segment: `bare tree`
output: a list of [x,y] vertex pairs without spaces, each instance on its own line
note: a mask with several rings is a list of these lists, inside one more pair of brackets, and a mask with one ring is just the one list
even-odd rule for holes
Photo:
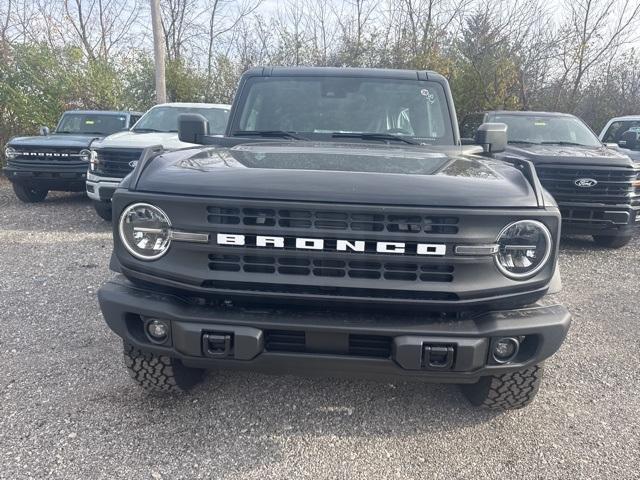
[[244,20],[255,12],[261,4],[262,0],[243,0],[232,7],[228,1],[220,0],[208,0],[206,7],[208,18],[206,47],[207,67],[207,78],[209,83],[213,76],[213,61],[217,48],[221,47],[216,43],[221,40],[223,36],[236,29]]
[[581,88],[592,70],[605,62],[610,56],[614,55],[623,47],[640,38],[638,31],[640,20],[640,2],[636,0],[565,0],[564,7],[567,13],[567,18],[560,30],[561,40],[559,54],[560,73],[557,85],[556,99],[559,103],[564,95],[566,98],[565,106],[571,111],[575,108]]
[[79,42],[88,58],[92,60],[100,59],[105,60],[115,54],[122,54],[124,50],[128,50],[133,47],[131,40],[134,36],[132,29],[138,18],[139,12],[139,5],[137,0],[63,0],[64,17],[56,20],[58,24],[65,24],[59,28],[65,42],[70,40],[66,35],[66,31],[70,28]]

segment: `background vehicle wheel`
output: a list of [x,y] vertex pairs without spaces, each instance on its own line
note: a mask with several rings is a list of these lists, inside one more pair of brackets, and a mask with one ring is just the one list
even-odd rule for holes
[[94,201],[93,203],[95,211],[100,217],[106,221],[111,222],[112,220],[112,206],[111,202],[104,202]]
[[462,385],[462,389],[465,395],[474,406],[480,406],[493,409],[505,410],[522,408],[531,403],[539,390],[543,375],[543,365],[536,365],[517,371],[493,376],[483,377],[478,383],[469,385]]
[[610,248],[620,248],[626,246],[631,240],[634,235],[625,234],[623,235],[594,235],[593,238],[596,244],[603,247]]
[[48,193],[48,189],[42,189],[34,187],[28,184],[13,183],[13,189],[15,194],[20,201],[27,203],[35,203],[43,201],[46,197]]
[[131,377],[146,390],[158,392],[180,392],[187,391],[197,384],[203,376],[205,370],[186,367],[178,359],[143,351],[125,342],[123,343],[125,364]]

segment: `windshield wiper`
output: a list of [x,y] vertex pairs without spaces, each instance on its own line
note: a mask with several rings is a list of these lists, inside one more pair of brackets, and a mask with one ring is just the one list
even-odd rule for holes
[[509,139],[508,144],[521,144],[534,145],[538,145],[538,143],[536,142],[520,140],[510,140]]
[[583,144],[573,142],[561,141],[544,141],[546,142],[542,142],[539,144],[546,145],[556,145],[575,146],[588,146]]
[[232,132],[231,136],[238,136],[242,137],[249,136],[268,137],[285,138],[299,140],[310,140],[302,136],[298,135],[294,132],[290,132],[277,130],[262,130],[248,131],[238,130],[233,132]]
[[421,143],[398,135],[383,133],[370,133],[362,132],[364,133],[352,132],[334,132],[331,137],[338,138],[358,138],[366,140],[378,140],[395,141],[402,142],[407,144],[416,145],[420,145]]
[[151,128],[135,128],[131,130],[135,132],[155,132],[166,133],[165,131]]

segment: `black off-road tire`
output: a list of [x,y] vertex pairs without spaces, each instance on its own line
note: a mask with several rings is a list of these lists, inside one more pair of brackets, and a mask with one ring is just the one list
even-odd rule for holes
[[96,212],[102,219],[108,222],[112,222],[112,206],[111,202],[107,201],[106,202],[100,201],[93,201],[93,205]]
[[48,193],[48,190],[34,187],[26,183],[13,183],[13,189],[15,194],[18,199],[25,203],[37,203],[43,201],[46,197]]
[[147,391],[156,392],[175,393],[187,391],[200,382],[204,374],[204,370],[184,366],[178,359],[141,350],[129,344],[124,341],[124,361],[131,377]]
[[617,249],[626,246],[632,239],[633,235],[627,234],[621,235],[594,235],[593,238],[596,244],[601,247]]
[[465,395],[473,405],[492,409],[503,410],[517,409],[522,408],[531,403],[539,390],[543,375],[543,365],[540,364],[510,373],[484,377],[476,384],[462,385],[462,389]]

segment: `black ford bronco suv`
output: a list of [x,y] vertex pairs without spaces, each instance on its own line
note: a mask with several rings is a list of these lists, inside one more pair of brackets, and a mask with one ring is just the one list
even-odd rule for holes
[[573,115],[559,113],[533,112],[493,111],[465,116],[460,126],[463,138],[474,138],[477,127],[484,122],[499,122],[508,125],[508,146],[506,151],[497,154],[496,159],[505,156],[522,158],[534,163],[542,185],[553,195],[560,208],[563,221],[563,233],[592,235],[598,245],[611,248],[619,248],[627,245],[640,225],[640,165],[632,160],[624,152],[606,147],[582,121]]
[[67,111],[62,116],[54,132],[50,134],[48,127],[41,127],[41,136],[11,138],[5,148],[5,156],[8,163],[3,172],[12,183],[15,194],[23,202],[31,203],[43,201],[50,190],[78,192],[85,191],[85,183],[91,155],[89,148],[93,141],[119,131],[128,129],[142,115],[136,112],[106,111]]
[[124,341],[124,359],[131,375],[146,389],[177,392],[194,386],[206,368],[254,369],[265,371],[389,377],[461,384],[472,404],[504,409],[523,407],[533,399],[542,380],[542,362],[560,348],[570,324],[570,315],[562,305],[538,303],[550,288],[556,269],[561,216],[551,196],[543,190],[529,161],[516,160],[512,163],[487,159],[486,154],[506,147],[506,126],[487,123],[478,129],[479,146],[460,147],[454,106],[447,81],[435,72],[419,71],[317,68],[258,68],[242,75],[224,138],[207,137],[206,119],[197,115],[180,116],[180,140],[209,145],[158,154],[149,149],[113,194],[114,246],[111,268],[120,274],[99,289],[99,302],[107,323]]

